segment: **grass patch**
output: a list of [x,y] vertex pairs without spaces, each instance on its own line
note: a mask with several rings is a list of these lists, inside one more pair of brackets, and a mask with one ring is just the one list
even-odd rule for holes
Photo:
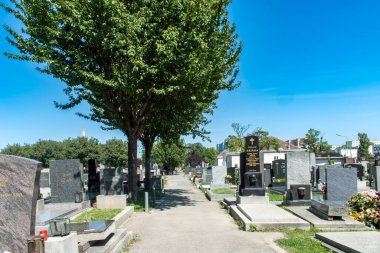
[[281,194],[270,193],[268,194],[269,198],[269,201],[283,201],[283,195]]
[[122,253],[130,252],[128,251],[130,250],[132,245],[140,239],[138,235],[133,235],[132,239],[125,244],[122,250]]
[[[134,211],[138,212],[142,212],[145,211],[145,192],[143,191],[139,191],[137,197],[137,203],[128,203],[128,206],[132,206],[134,207]],[[155,192],[155,199],[157,200],[161,199],[164,195],[165,194],[161,191],[163,190],[156,189]],[[156,205],[153,203],[152,194],[149,194],[149,210],[152,210]]]
[[86,222],[102,220],[111,220],[118,214],[123,210],[121,209],[113,209],[105,210],[97,209],[93,209],[89,211],[86,211],[70,222]]
[[290,253],[331,253],[334,252],[326,248],[318,241],[311,238],[314,237],[317,230],[313,229],[308,231],[297,229],[293,230],[285,230],[281,231],[286,234],[286,238],[276,240],[279,246],[285,249]]
[[215,194],[233,194],[236,192],[230,189],[224,188],[214,188],[216,189],[212,189],[212,192]]
[[245,230],[245,226],[242,220],[235,220],[235,222],[237,225],[239,229],[239,230],[243,230],[244,231]]

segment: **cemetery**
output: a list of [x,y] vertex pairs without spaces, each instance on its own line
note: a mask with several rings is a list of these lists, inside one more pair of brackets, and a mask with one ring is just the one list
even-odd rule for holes
[[0,253],[175,253],[179,252],[220,253],[286,253],[380,253],[380,141],[378,133],[379,113],[375,102],[379,100],[379,2],[340,1],[233,1],[229,0],[129,1],[49,1],[5,0],[0,2],[1,42],[0,130]]

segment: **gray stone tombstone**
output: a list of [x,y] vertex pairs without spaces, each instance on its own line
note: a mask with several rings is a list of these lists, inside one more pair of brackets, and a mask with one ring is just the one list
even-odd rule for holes
[[106,168],[100,171],[100,194],[103,195],[119,195],[124,194],[124,188],[123,181],[127,179],[127,175],[125,174],[121,168]]
[[[82,172],[83,167],[79,159],[70,159],[66,160],[52,160],[49,162],[50,168],[51,192],[51,203],[74,203],[79,201],[75,199],[78,194],[82,197],[84,192],[82,178]],[[80,202],[83,200],[79,198]]]
[[348,201],[351,196],[357,193],[357,172],[356,168],[352,167],[353,168],[330,168],[326,170],[326,174],[327,196],[327,200],[334,201]]
[[207,184],[211,184],[212,178],[212,167],[207,167],[209,168],[205,168],[203,169],[202,180],[202,184],[206,185]]
[[41,171],[40,180],[40,188],[46,188],[50,187],[50,173],[48,169],[44,169]]
[[310,184],[310,156],[308,152],[299,151],[297,152],[291,152],[286,154],[286,190],[290,189],[290,185],[293,184]]
[[317,167],[316,172],[316,182],[317,186],[320,182],[322,183],[326,183],[326,169],[335,168],[343,168],[343,166],[339,164],[335,164],[337,165],[321,165]]
[[268,169],[264,168],[264,184],[266,187],[270,186],[272,182],[270,181],[272,181],[271,178],[271,169]]
[[0,155],[0,252],[27,252],[27,237],[35,234],[36,206],[38,197],[40,177],[40,173],[42,168],[42,164],[36,161],[24,158],[14,156]]
[[212,184],[215,185],[224,185],[225,183],[225,178],[227,174],[227,170],[226,166],[212,166],[212,171],[211,169],[212,175]]

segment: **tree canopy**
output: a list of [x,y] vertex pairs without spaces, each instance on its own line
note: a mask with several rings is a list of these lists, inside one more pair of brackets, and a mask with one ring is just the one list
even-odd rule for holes
[[179,166],[183,166],[186,160],[186,150],[185,145],[183,140],[179,139],[175,142],[166,142],[166,143],[162,140],[160,140],[154,145],[152,155],[154,163],[155,162],[159,165],[165,169],[171,168],[174,169],[174,168]]
[[[120,129],[128,138],[128,177],[130,198],[135,202],[137,194],[136,179],[137,139],[141,137],[145,127],[151,126],[151,120],[157,112],[167,112],[164,102],[169,103],[173,101],[173,110],[191,109],[199,113],[211,112],[222,89],[232,90],[239,85],[235,80],[238,72],[237,62],[241,49],[235,30],[235,26],[229,22],[227,8],[231,0],[168,0],[164,1],[146,0],[119,1],[109,0],[86,1],[72,0],[53,1],[45,0],[11,0],[14,6],[4,8],[22,22],[23,26],[20,33],[9,26],[5,26],[10,35],[8,41],[19,50],[18,54],[6,53],[11,58],[41,63],[37,69],[61,80],[68,86],[64,89],[69,99],[68,103],[55,104],[62,109],[72,108],[85,100],[91,107],[90,113],[78,113],[79,115],[104,124],[106,129]],[[185,100],[177,104],[179,96]],[[159,109],[164,105],[164,111]],[[195,119],[189,116],[190,121]]]
[[322,137],[320,131],[310,128],[303,139],[303,142],[302,147],[306,149],[307,149],[308,152],[317,154],[318,155],[324,154],[329,152],[332,146],[328,144],[328,142],[323,140],[323,135]]
[[358,157],[364,159],[364,160],[368,160],[371,156],[370,152],[369,151],[369,147],[373,144],[368,137],[366,133],[358,133],[358,137],[360,144],[359,143],[358,153]]

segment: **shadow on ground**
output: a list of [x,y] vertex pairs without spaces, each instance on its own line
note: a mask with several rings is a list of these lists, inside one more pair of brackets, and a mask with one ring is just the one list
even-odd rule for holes
[[161,210],[165,210],[173,208],[179,206],[194,206],[196,201],[192,200],[187,196],[184,196],[190,193],[191,192],[187,190],[173,189],[167,189],[169,190],[165,190],[165,197],[164,197],[159,201],[157,201],[157,205],[154,209]]

